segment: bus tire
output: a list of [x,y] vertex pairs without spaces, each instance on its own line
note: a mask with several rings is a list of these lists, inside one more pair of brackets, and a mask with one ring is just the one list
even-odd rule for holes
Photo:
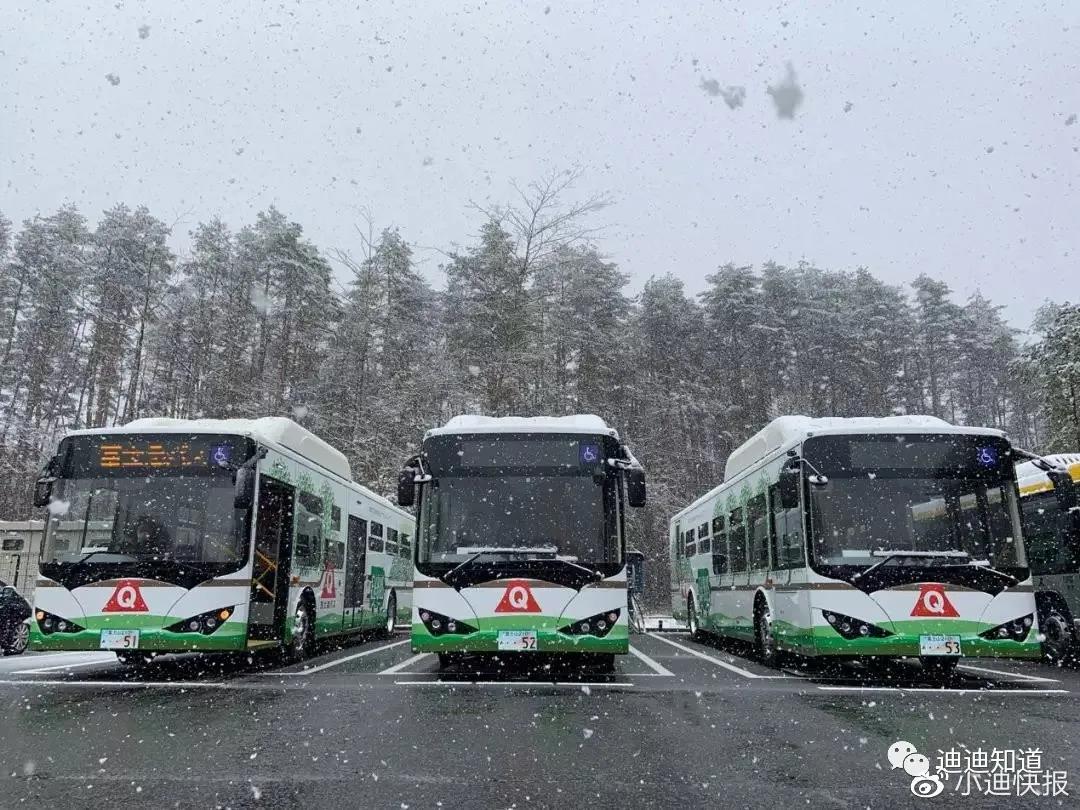
[[291,640],[288,645],[287,656],[290,661],[296,663],[303,661],[313,653],[315,637],[314,624],[314,614],[307,600],[302,595],[296,607],[294,615]]
[[383,635],[388,638],[393,636],[396,625],[396,621],[397,603],[396,594],[392,592],[389,597],[387,604],[386,615],[383,630]]
[[754,641],[755,651],[759,660],[768,667],[777,667],[781,661],[773,629],[772,613],[767,600],[759,596],[755,603],[754,618]]
[[1037,599],[1039,628],[1042,635],[1042,655],[1048,660],[1055,663],[1064,661],[1076,654],[1076,637],[1068,611],[1059,601],[1056,594],[1038,594]]
[[691,640],[700,640],[702,635],[692,593],[687,599],[687,624]]

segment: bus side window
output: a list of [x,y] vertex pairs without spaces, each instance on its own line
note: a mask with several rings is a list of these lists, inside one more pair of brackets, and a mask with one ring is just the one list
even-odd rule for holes
[[677,523],[674,529],[674,554],[677,560],[684,557],[683,538],[680,527]]
[[717,516],[712,519],[713,575],[721,575],[727,572],[728,567],[727,558],[727,536],[724,524],[724,516]]
[[729,569],[733,574],[747,571],[746,558],[747,545],[746,540],[746,527],[744,521],[744,512],[742,507],[738,507],[729,513],[728,517]]
[[750,539],[750,565],[752,570],[766,570],[769,564],[768,541],[768,527],[766,501],[765,494],[763,493],[754,497],[749,501],[747,509],[747,521]]
[[344,566],[345,558],[345,541],[335,540],[328,543],[328,553],[330,556],[330,560],[335,569],[341,570]]
[[323,544],[322,525],[323,499],[308,492],[298,492],[297,496],[296,523],[296,544],[294,557],[299,567],[320,567],[325,563]]
[[711,548],[709,536],[709,525],[707,522],[700,525],[697,531],[698,543],[698,553],[703,554],[710,553]]
[[387,531],[385,546],[385,552],[392,556],[397,556],[399,551],[398,546],[398,531],[390,527]]
[[409,534],[401,533],[399,537],[399,545],[400,557],[408,559],[412,558],[411,538]]
[[370,523],[369,546],[369,550],[379,552],[384,551],[383,530],[383,524],[374,521]]
[[801,509],[797,506],[785,510],[779,503],[778,485],[774,484],[770,489],[770,511],[773,534],[772,541],[772,550],[775,569],[782,570],[804,567],[805,561],[802,546],[802,520]]
[[685,555],[688,557],[693,557],[696,553],[696,545],[694,535],[694,529],[689,529],[684,536],[684,541]]

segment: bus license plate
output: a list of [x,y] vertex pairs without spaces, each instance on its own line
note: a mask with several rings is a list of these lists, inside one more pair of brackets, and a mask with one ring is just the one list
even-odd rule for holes
[[536,631],[530,630],[504,630],[498,632],[497,642],[499,651],[537,651],[537,635]]
[[951,635],[921,635],[920,640],[920,656],[961,656],[960,636]]
[[107,629],[101,631],[99,646],[100,649],[109,650],[127,650],[139,648],[139,637],[140,635],[138,630],[111,630]]

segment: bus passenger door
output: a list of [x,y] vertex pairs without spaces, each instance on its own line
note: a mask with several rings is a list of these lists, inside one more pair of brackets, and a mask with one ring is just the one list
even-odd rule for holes
[[289,569],[293,543],[295,491],[293,487],[266,476],[260,476],[249,621],[249,640],[283,640],[289,595]]
[[346,626],[357,627],[362,624],[362,614],[365,579],[367,542],[367,521],[351,515],[348,520],[348,543],[345,582],[345,593],[344,608],[346,616]]

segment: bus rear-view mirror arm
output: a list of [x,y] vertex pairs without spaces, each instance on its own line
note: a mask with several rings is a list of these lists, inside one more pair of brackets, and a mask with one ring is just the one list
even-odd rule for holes
[[406,461],[405,465],[398,475],[397,488],[397,499],[398,505],[404,507],[413,506],[415,502],[415,487],[431,481],[433,477],[425,472],[421,458],[417,455]]
[[1033,462],[1035,466],[1045,472],[1053,487],[1059,506],[1063,513],[1067,513],[1076,508],[1080,505],[1075,484],[1068,470],[1041,456],[1018,447],[1013,447],[1014,453]]
[[606,458],[607,465],[623,472],[626,481],[627,499],[629,506],[633,508],[645,507],[647,500],[646,480],[644,469],[626,446],[623,445],[622,450],[626,458]]
[[828,484],[828,477],[822,473],[812,464],[804,458],[800,457],[795,451],[790,451],[788,460],[781,471],[778,484],[781,504],[784,509],[796,508],[799,504],[799,495],[802,467],[806,467],[812,472],[807,478],[809,483],[815,486],[823,486]]
[[33,505],[36,507],[43,507],[48,506],[51,501],[53,485],[57,479],[55,475],[58,462],[58,456],[54,455],[49,460],[43,469],[41,475],[35,483],[33,494]]
[[246,461],[235,470],[234,477],[234,509],[248,509],[253,505],[255,496],[256,472],[255,468],[258,462],[267,455],[267,448],[261,447]]

